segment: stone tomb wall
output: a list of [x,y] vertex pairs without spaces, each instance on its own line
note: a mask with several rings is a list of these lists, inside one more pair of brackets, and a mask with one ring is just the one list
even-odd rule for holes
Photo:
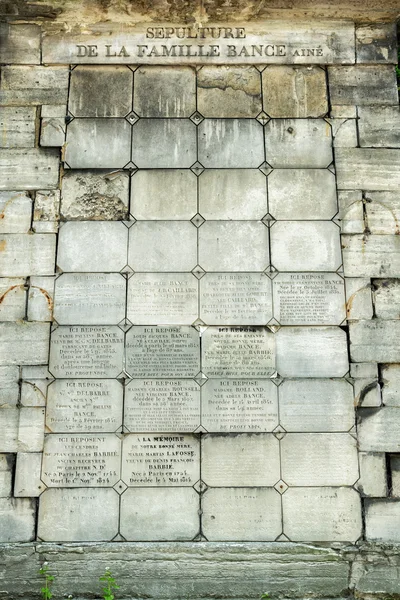
[[400,271],[399,203],[400,131],[394,59],[393,27],[380,26],[380,42],[371,46],[362,27],[357,30],[357,46],[328,59],[299,58],[305,65],[252,64],[222,65],[117,65],[39,66],[33,28],[29,48],[2,68],[0,140],[1,323],[0,536],[4,542],[157,541],[272,541],[313,542],[400,541],[399,281]]

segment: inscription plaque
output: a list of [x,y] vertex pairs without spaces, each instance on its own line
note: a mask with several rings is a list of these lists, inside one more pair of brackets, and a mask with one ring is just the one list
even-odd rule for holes
[[122,424],[123,386],[116,380],[99,379],[93,380],[68,379],[70,380],[56,380],[48,388],[46,415],[46,426],[48,431],[56,433],[61,432],[115,432]]
[[210,432],[272,432],[279,423],[278,408],[278,394],[276,385],[268,380],[230,380],[210,379],[201,387],[202,407],[202,425]]
[[126,369],[132,377],[195,377],[200,370],[200,343],[198,331],[191,327],[153,327],[133,326],[126,335]]
[[263,274],[247,273],[207,273],[200,281],[200,317],[206,324],[215,325],[262,325],[268,322],[272,317],[271,280]]
[[123,365],[124,335],[120,328],[112,326],[82,326],[74,327],[60,326],[51,334],[49,369],[55,377],[74,378],[93,378],[116,377],[121,373]]
[[283,325],[340,325],[346,318],[344,287],[344,279],[334,273],[279,273],[273,281],[274,318]]
[[111,487],[117,483],[120,478],[121,444],[120,440],[116,435],[110,434],[99,435],[79,434],[70,434],[66,435],[48,434],[45,439],[43,456],[42,477],[43,482],[49,487]]
[[200,441],[193,435],[166,435],[158,434],[136,435],[132,434],[125,437],[123,444],[122,465],[122,479],[129,487],[158,486],[191,486],[200,479]]
[[275,340],[274,335],[267,328],[247,327],[209,327],[202,336],[202,370],[209,378],[242,377],[249,377],[254,378],[271,376],[275,370]]
[[177,379],[173,380],[157,379],[138,379],[130,382],[125,391],[124,418],[124,425],[130,432],[193,432],[200,424],[200,386],[193,380]]

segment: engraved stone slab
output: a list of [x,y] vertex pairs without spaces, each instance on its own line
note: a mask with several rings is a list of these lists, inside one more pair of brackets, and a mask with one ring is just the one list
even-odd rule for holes
[[353,387],[345,380],[323,379],[296,379],[294,380],[285,380],[279,387],[279,403],[280,423],[287,432],[327,432],[349,431],[355,423],[354,398]]
[[264,271],[269,263],[268,236],[268,229],[262,222],[230,221],[207,221],[199,228],[199,264],[207,271]]
[[135,123],[132,129],[132,162],[140,168],[188,168],[196,162],[196,137],[197,133],[195,124],[188,119],[176,119],[141,119]]
[[56,236],[52,234],[0,234],[0,251],[1,261],[0,274],[4,277],[18,277],[32,275],[52,275],[54,271],[55,254]]
[[193,327],[176,327],[134,326],[126,334],[126,369],[132,377],[195,377],[200,370],[200,341],[198,332]]
[[208,66],[204,65],[197,73],[197,99],[199,112],[206,117],[228,118],[255,117],[262,111],[261,98],[261,80],[259,71],[253,66]]
[[55,377],[76,378],[90,378],[117,377],[121,372],[123,367],[124,335],[120,327],[106,326],[78,326],[74,327],[60,326],[51,334],[50,357],[49,369]]
[[107,119],[77,118],[67,125],[65,160],[71,168],[83,169],[88,168],[123,168],[130,160],[131,126],[129,122],[124,119]]
[[355,542],[362,534],[361,500],[359,495],[355,490],[347,488],[314,488],[291,488],[282,496],[284,533],[293,541],[327,542],[338,541]]
[[268,177],[269,212],[275,219],[282,220],[330,220],[338,211],[335,176],[328,169],[274,169]]
[[339,325],[346,319],[344,284],[344,279],[335,273],[279,273],[273,281],[274,318],[283,325]]
[[35,365],[46,364],[48,360],[48,350],[50,327],[48,323],[31,323],[23,321],[17,322],[6,322],[0,323],[0,347],[2,351],[0,354],[0,365]]
[[161,271],[165,272],[184,271],[191,271],[197,264],[197,229],[189,222],[152,221],[142,222],[138,221],[129,231],[129,266],[135,271]]
[[113,324],[118,324],[125,316],[126,279],[120,274],[114,273],[72,273],[70,274],[63,274],[55,281],[55,295],[54,318],[60,324],[88,325]]
[[193,488],[150,488],[130,488],[121,497],[121,534],[129,541],[192,541],[199,531],[199,496]]
[[275,372],[275,336],[266,328],[250,327],[210,327],[202,334],[202,370],[209,378],[242,378],[258,378],[268,377]]
[[190,273],[136,273],[128,280],[127,317],[134,324],[192,324],[198,317],[198,280]]
[[227,170],[217,169],[206,169],[199,178],[199,212],[206,219],[231,220],[245,219],[261,220],[268,211],[267,198],[267,189],[265,176],[257,169],[231,169]]
[[286,377],[343,377],[348,370],[348,359],[346,333],[338,327],[315,327],[311,328],[301,327],[283,327],[276,333],[276,352],[277,356],[276,363],[277,370],[280,375]]
[[70,81],[69,102],[68,108],[71,114],[77,117],[124,117],[131,111],[132,103],[133,72],[128,68],[123,66],[101,66],[93,67],[87,66],[83,67],[78,65],[71,73]]
[[333,222],[323,221],[314,222],[288,221],[275,223],[270,231],[271,241],[271,262],[278,271],[336,271],[341,264],[340,230]]
[[200,444],[197,436],[173,434],[168,435],[156,434],[136,435],[132,434],[125,437],[123,443],[122,470],[122,480],[130,487],[158,487],[191,486],[200,479]]
[[116,435],[110,434],[51,434],[46,436],[43,454],[42,480],[49,487],[111,487],[117,483],[120,478],[121,441]]
[[262,325],[268,322],[272,317],[272,303],[271,280],[263,274],[253,273],[207,273],[200,281],[200,317],[204,323],[211,325]]
[[76,170],[65,172],[62,181],[61,214],[66,220],[119,220],[127,217],[129,198],[129,174],[122,172],[99,173],[95,171],[83,171]]
[[160,169],[148,170],[144,169],[136,172],[131,181],[131,213],[136,219],[153,220],[169,219],[174,220],[190,220],[197,212],[197,176],[189,170],[179,169]]
[[137,379],[131,381],[125,389],[124,418],[124,427],[131,432],[192,432],[200,426],[200,387],[194,380],[176,379],[167,380],[163,379]]
[[32,211],[32,201],[27,192],[16,192],[9,191],[5,192],[0,192],[0,213],[1,217],[0,222],[0,233],[27,233],[29,230],[31,225]]
[[331,129],[328,123],[322,119],[272,119],[265,125],[265,141],[266,161],[274,168],[325,168],[333,161]]
[[273,541],[281,534],[282,528],[281,500],[278,492],[273,489],[251,488],[247,489],[239,488],[216,488],[207,490],[202,499],[202,508],[203,512],[202,523],[204,534],[209,541]]
[[262,125],[255,120],[247,119],[205,119],[198,127],[198,151],[200,164],[208,168],[258,168],[264,160],[263,135]]
[[120,271],[127,263],[128,230],[122,223],[112,222],[69,222],[64,224],[59,233],[58,253],[57,258],[59,268],[64,271],[102,272],[109,271]]
[[279,442],[273,434],[243,434],[227,435],[208,434],[202,437],[202,479],[208,486],[217,487],[230,487],[235,486],[244,487],[273,486],[280,478]]
[[188,117],[196,111],[196,72],[193,66],[189,67],[143,66],[136,70],[134,76],[134,110],[140,117],[165,117],[169,118],[180,117]]
[[279,421],[278,408],[278,394],[277,387],[270,380],[214,380],[210,379],[201,387],[202,409],[202,426],[210,432],[227,432],[231,433],[242,432],[272,432],[277,426]]
[[115,432],[122,424],[123,386],[116,380],[101,379],[91,380],[70,379],[68,380],[56,380],[48,387],[46,415],[46,427],[48,431],[53,433],[66,432]]
[[47,489],[39,500],[39,518],[38,537],[44,541],[61,541],[66,542],[89,541],[110,541],[118,532],[119,508],[119,496],[113,489],[82,489]]
[[288,433],[281,441],[282,479],[290,486],[336,486],[353,485],[359,477],[357,449],[357,442],[351,435],[344,433]]

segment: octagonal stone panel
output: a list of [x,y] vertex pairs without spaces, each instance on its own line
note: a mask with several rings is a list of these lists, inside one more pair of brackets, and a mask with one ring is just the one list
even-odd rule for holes
[[265,125],[265,149],[267,162],[274,168],[326,168],[333,161],[332,146],[332,137],[330,125],[324,119],[272,119]]

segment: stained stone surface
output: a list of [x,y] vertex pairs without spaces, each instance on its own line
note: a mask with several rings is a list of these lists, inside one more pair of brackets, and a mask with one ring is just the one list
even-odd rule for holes
[[206,119],[198,126],[198,150],[200,163],[206,168],[258,168],[264,160],[263,135],[263,128],[256,120],[242,119]]
[[188,119],[140,119],[132,128],[132,162],[140,168],[188,168],[196,162],[196,126]]
[[368,226],[372,234],[381,234],[386,235],[391,234],[398,235],[400,230],[399,228],[400,210],[400,201],[397,192],[389,192],[369,192],[367,196],[366,210],[368,221]]
[[[131,213],[137,220],[162,220],[166,219],[177,220],[189,220],[197,213],[197,176],[189,170],[179,169],[164,169],[148,170],[144,169],[136,172],[132,178],[131,185]],[[171,204],[171,197],[175,198]]]
[[71,168],[81,169],[88,168],[122,168],[130,161],[131,125],[124,119],[110,119],[76,118],[68,125],[66,143],[65,160]]
[[141,117],[165,117],[169,118],[180,117],[189,117],[196,109],[196,73],[194,67],[172,67],[142,66],[135,71],[134,78],[134,93],[133,110]]
[[18,192],[8,191],[6,192],[0,192],[0,213],[1,217],[0,224],[0,233],[26,233],[29,231],[32,217],[32,201],[27,192]]
[[274,169],[268,178],[269,213],[276,219],[281,220],[329,220],[338,212],[335,177],[328,169],[312,169]]
[[54,189],[58,186],[59,176],[59,160],[58,151],[54,149],[40,149],[13,148],[2,150],[0,156],[0,190]]
[[331,129],[328,123],[322,119],[272,119],[265,125],[265,149],[267,162],[274,168],[326,168],[332,161],[332,146]]
[[[271,488],[239,488],[222,488],[208,489],[203,498],[202,508],[203,512],[202,520],[203,530],[205,535],[209,541],[273,541],[280,535],[282,527],[281,518],[281,501],[278,492]],[[268,505],[268,511],[264,509]]]
[[132,102],[133,72],[126,66],[99,66],[95,67],[78,65],[71,73],[68,109],[74,117],[123,117],[131,111]]

